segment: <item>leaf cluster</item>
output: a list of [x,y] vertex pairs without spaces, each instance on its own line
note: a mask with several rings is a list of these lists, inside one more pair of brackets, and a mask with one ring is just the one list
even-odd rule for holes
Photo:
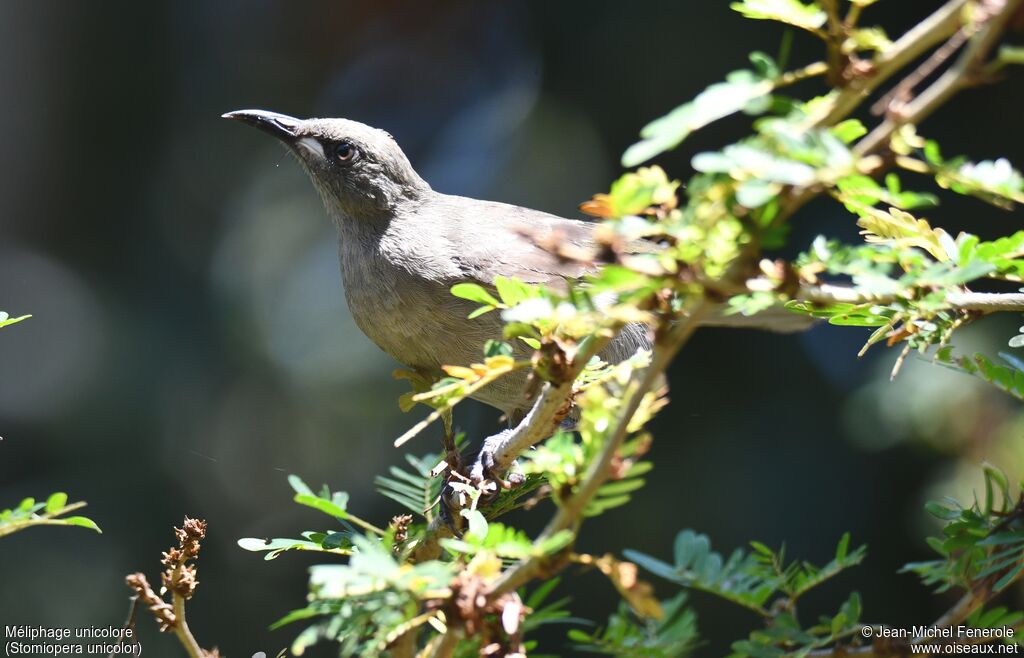
[[0,510],[0,537],[32,527],[47,525],[57,525],[82,527],[101,532],[97,524],[92,520],[83,516],[65,516],[69,513],[84,506],[85,502],[68,503],[68,495],[63,492],[55,492],[42,501],[37,501],[31,497],[23,499],[16,507]]

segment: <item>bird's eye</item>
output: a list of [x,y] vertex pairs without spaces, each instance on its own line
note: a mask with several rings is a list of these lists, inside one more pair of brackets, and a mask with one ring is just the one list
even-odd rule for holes
[[337,161],[344,163],[351,162],[358,158],[359,152],[355,146],[349,142],[341,142],[335,147],[334,155]]

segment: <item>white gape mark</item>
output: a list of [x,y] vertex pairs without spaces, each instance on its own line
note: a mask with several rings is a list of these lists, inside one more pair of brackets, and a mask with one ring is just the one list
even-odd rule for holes
[[321,158],[325,158],[325,153],[322,145],[317,139],[310,137],[303,137],[297,141],[297,145],[308,151],[308,152]]

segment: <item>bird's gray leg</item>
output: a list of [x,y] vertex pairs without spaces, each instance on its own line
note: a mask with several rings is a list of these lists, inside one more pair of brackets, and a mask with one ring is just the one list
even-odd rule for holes
[[566,398],[564,393],[558,394],[548,387],[536,400],[527,414],[523,415],[521,410],[514,410],[508,414],[512,427],[485,439],[477,460],[473,465],[469,473],[471,481],[478,482],[489,479],[504,487],[521,484],[524,478],[521,473],[514,473],[506,482],[501,476],[514,464],[516,457],[529,448],[552,435],[561,421],[567,417],[571,404]]
[[[492,480],[500,486],[507,488],[507,483],[502,479],[502,475],[496,467],[495,453],[510,440],[515,430],[523,421],[526,415],[520,408],[506,412],[506,416],[509,427],[496,434],[486,437],[483,442],[477,458],[473,465],[469,474],[471,481],[478,483],[486,479]],[[522,484],[522,474],[516,474],[520,480],[510,484]],[[497,496],[497,490],[492,495]],[[513,465],[517,462],[513,461]]]
[[495,500],[501,488],[508,488],[522,484],[525,478],[521,472],[508,473],[518,456],[537,443],[551,436],[562,423],[570,418],[572,382],[559,387],[546,386],[526,414],[519,408],[506,412],[511,427],[484,439],[476,460],[470,468],[466,479],[461,469],[457,473],[449,469],[448,479],[442,489],[441,504],[441,518],[457,533],[461,520],[458,487],[451,486],[455,480],[472,483],[482,490],[481,503],[486,504]]
[[464,471],[465,467],[461,454],[455,444],[451,410],[446,410],[442,415],[444,430],[442,441],[444,460],[447,464],[438,501],[438,516],[452,532],[455,537],[461,536],[464,522],[459,512],[461,508],[459,492],[450,484],[454,481],[465,481]]

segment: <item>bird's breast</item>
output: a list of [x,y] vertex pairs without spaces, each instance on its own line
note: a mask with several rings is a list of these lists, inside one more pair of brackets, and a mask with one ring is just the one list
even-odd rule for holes
[[425,252],[432,255],[428,261],[422,254],[409,253],[409,249],[385,243],[375,248],[343,242],[341,246],[341,267],[347,303],[358,327],[379,347],[401,363],[411,366],[434,370],[445,364],[462,364],[480,360],[483,343],[501,332],[495,320],[466,320],[474,305],[451,295],[450,288],[458,279],[457,270],[436,258],[437,250]]

